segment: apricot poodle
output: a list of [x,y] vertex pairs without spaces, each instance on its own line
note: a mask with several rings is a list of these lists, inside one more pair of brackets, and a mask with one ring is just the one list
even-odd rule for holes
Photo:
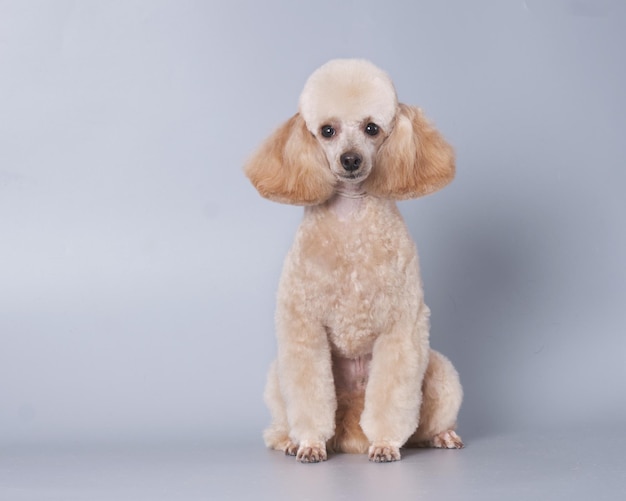
[[447,358],[429,347],[429,309],[424,302],[417,252],[394,201],[427,195],[447,185],[455,177],[454,151],[417,108],[398,103],[394,87],[387,74],[366,60],[332,60],[315,71],[307,81],[300,98],[298,112],[268,138],[247,164],[244,171],[261,195],[274,201],[305,206],[303,219],[284,264],[277,297],[276,324],[278,355],[269,372],[265,396],[273,421],[264,434],[266,444],[308,463],[326,460],[327,450],[368,454],[371,461],[380,462],[399,460],[401,446],[463,447],[455,430],[463,392],[456,370]]

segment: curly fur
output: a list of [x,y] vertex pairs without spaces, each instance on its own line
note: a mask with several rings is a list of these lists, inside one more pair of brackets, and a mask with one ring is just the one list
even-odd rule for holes
[[[454,151],[417,108],[398,103],[392,82],[383,71],[364,60],[334,60],[319,68],[305,84],[297,113],[268,138],[246,165],[245,172],[261,195],[274,201],[308,206],[284,265],[277,298],[276,323],[278,355],[269,372],[265,399],[272,413],[272,422],[264,435],[267,446],[295,455],[302,462],[326,460],[327,450],[366,453],[376,462],[400,460],[400,447],[424,445],[454,448],[463,446],[454,431],[463,393],[457,372],[447,358],[429,348],[429,310],[424,302],[417,252],[394,201],[421,196],[438,190],[454,179]],[[321,134],[325,127],[333,134]]]
[[300,114],[296,114],[277,130],[263,145],[247,165],[246,173],[261,195],[278,202],[306,205],[320,204],[328,199],[334,191],[334,178],[328,170],[320,167],[326,163],[323,152],[315,138],[308,132],[304,121]]

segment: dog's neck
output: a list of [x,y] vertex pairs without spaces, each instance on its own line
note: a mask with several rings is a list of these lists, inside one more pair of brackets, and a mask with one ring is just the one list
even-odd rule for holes
[[333,213],[341,220],[349,220],[354,214],[358,213],[367,194],[362,183],[357,184],[345,183],[339,183],[336,188],[335,193],[329,200],[327,204]]

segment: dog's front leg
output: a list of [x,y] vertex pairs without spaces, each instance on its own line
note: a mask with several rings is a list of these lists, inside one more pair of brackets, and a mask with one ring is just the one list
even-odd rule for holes
[[326,441],[333,437],[335,425],[336,399],[332,369],[330,348],[325,328],[320,322],[310,321],[299,315],[279,315],[278,330],[278,366],[280,386],[285,402],[290,438],[298,446],[297,459],[302,462],[315,462],[327,460]]
[[421,401],[421,385],[428,362],[428,308],[424,304],[417,315],[408,315],[400,319],[389,332],[382,333],[375,342],[373,350],[368,383],[366,389],[364,409],[361,418],[361,426],[370,443],[369,459],[376,462],[396,461],[401,458],[399,449],[415,430],[418,424]]

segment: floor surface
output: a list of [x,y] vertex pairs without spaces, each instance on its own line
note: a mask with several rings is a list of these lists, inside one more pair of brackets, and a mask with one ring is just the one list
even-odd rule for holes
[[581,433],[523,433],[466,439],[467,447],[462,450],[404,450],[402,461],[388,464],[372,464],[362,455],[331,455],[327,462],[318,464],[302,464],[278,452],[266,450],[260,442],[230,447],[202,445],[138,446],[86,446],[10,447],[0,451],[0,501],[93,500],[113,500],[117,501],[281,499],[309,500],[406,499],[435,501],[440,500],[615,500],[626,499],[626,437],[598,431]]

